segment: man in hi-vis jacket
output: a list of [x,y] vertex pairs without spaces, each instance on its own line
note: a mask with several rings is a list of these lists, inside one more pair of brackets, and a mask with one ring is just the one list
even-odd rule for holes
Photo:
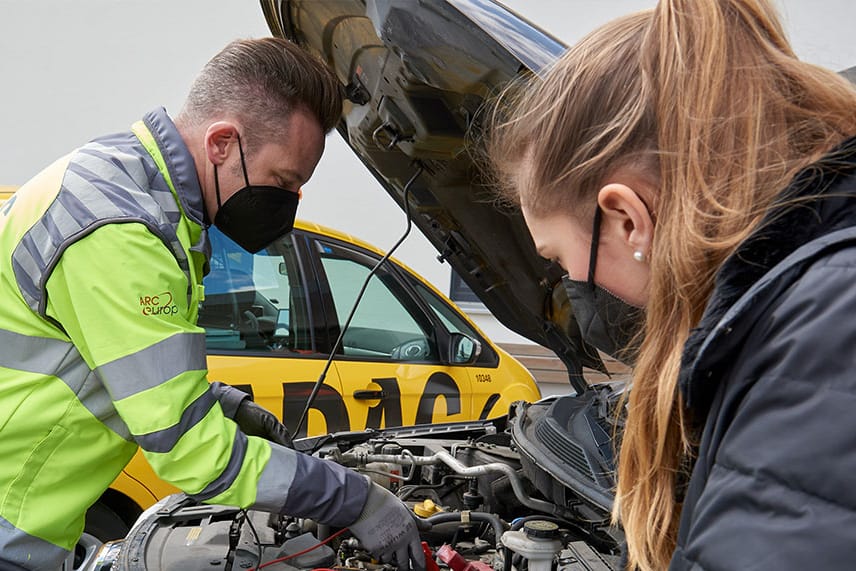
[[273,416],[228,387],[206,382],[205,333],[195,324],[209,252],[206,229],[212,223],[245,249],[255,253],[292,229],[300,187],[310,178],[323,152],[325,135],[339,122],[342,106],[339,82],[321,63],[287,41],[271,38],[232,42],[204,67],[175,121],[162,108],[150,112],[129,131],[99,138],[63,157],[25,184],[0,211],[0,569],[58,569],[82,533],[86,509],[99,497],[140,447],[158,476],[200,501],[286,513],[349,529],[378,557],[419,568],[424,564],[415,525],[405,506],[392,494],[339,465],[301,454],[283,445],[288,434]]

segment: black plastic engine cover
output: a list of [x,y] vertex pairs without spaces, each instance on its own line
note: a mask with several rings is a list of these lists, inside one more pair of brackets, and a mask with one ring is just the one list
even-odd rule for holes
[[550,401],[531,404],[517,403],[511,413],[512,438],[520,453],[524,474],[547,499],[559,505],[570,507],[581,499],[607,513],[612,509],[614,481],[614,451],[610,424],[603,418],[608,408],[604,403],[605,393],[594,388],[580,395],[566,395]]

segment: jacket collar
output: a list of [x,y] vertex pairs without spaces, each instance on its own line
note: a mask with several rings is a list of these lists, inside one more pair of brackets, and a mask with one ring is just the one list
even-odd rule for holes
[[153,136],[160,150],[165,162],[182,208],[189,219],[204,228],[203,207],[202,193],[196,169],[195,161],[175,125],[164,108],[160,107],[149,112],[143,118],[144,123]]
[[[688,407],[699,421],[705,417],[717,388],[719,375],[714,373],[734,354],[730,349],[740,343],[741,333],[732,329],[751,323],[751,312],[759,311],[760,305],[748,299],[756,297],[764,277],[783,274],[770,271],[788,258],[789,265],[801,256],[792,256],[798,249],[817,250],[806,245],[840,230],[856,226],[856,136],[847,140],[820,160],[800,172],[780,196],[759,226],[724,263],[717,274],[713,292],[699,325],[691,332],[684,349],[678,383]],[[730,336],[725,347],[724,334]],[[794,199],[808,199],[795,204]],[[751,289],[756,296],[746,296]]]

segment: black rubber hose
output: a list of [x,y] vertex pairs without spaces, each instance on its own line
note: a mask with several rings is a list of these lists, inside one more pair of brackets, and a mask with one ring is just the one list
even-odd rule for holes
[[[478,522],[487,522],[492,526],[495,534],[495,540],[498,545],[500,543],[500,539],[505,530],[502,520],[494,514],[483,512],[469,512],[470,520]],[[433,525],[449,522],[457,521],[461,521],[461,512],[449,512],[436,514],[424,519],[429,523]]]
[[503,552],[503,571],[511,571],[512,567],[512,551],[508,547],[502,546]]

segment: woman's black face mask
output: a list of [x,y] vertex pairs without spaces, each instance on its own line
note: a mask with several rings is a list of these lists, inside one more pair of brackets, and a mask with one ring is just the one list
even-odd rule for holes
[[247,251],[254,254],[292,230],[299,200],[298,193],[278,186],[262,185],[251,185],[249,181],[240,136],[238,136],[240,159],[246,186],[240,189],[222,204],[221,203],[217,166],[214,164],[215,186],[218,206],[218,210],[213,223],[226,235]]
[[644,309],[628,303],[595,283],[594,278],[600,229],[601,211],[597,207],[594,219],[588,276],[586,281],[572,280],[566,275],[563,280],[573,311],[583,339],[598,349],[626,364],[631,365],[635,362],[638,351],[638,334],[644,323]]

